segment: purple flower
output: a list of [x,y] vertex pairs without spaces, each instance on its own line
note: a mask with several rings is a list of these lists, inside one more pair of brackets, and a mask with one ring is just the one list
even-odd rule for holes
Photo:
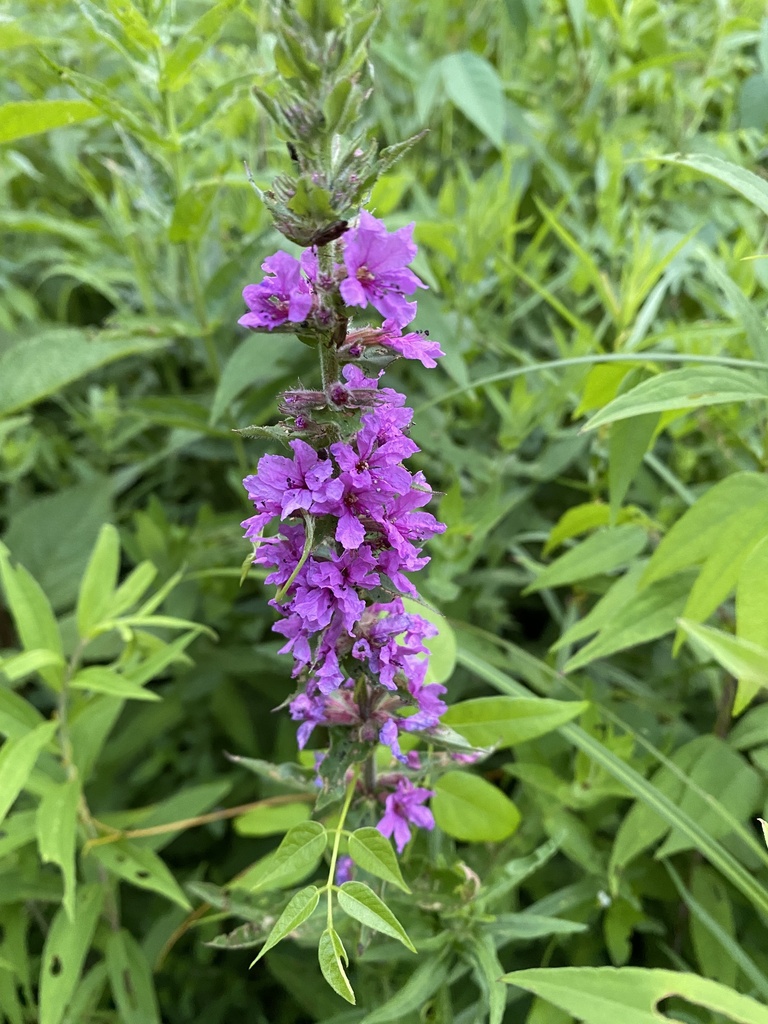
[[430,830],[434,828],[434,818],[430,810],[422,805],[427,799],[433,795],[433,791],[424,788],[414,787],[412,782],[404,777],[398,779],[396,791],[387,796],[385,803],[385,813],[377,826],[380,833],[387,838],[394,836],[397,852],[401,852],[411,837],[410,824]]
[[342,493],[342,485],[331,478],[334,471],[333,463],[329,459],[321,460],[315,450],[304,441],[297,439],[289,442],[294,454],[293,459],[284,456],[264,455],[259,461],[257,474],[246,477],[243,482],[250,498],[259,512],[273,516],[279,515],[283,519],[299,508],[310,512],[314,503],[338,500]]
[[335,884],[339,886],[350,880],[353,876],[354,870],[354,863],[351,857],[347,856],[340,856],[337,863],[335,878]]
[[281,250],[264,261],[261,268],[269,275],[258,285],[247,285],[243,291],[243,298],[250,311],[237,321],[240,325],[254,329],[271,330],[288,321],[295,323],[303,322],[312,310],[313,298],[312,289],[301,273],[302,264],[288,253]]
[[406,265],[416,256],[417,248],[412,239],[413,223],[390,234],[383,223],[366,211],[361,211],[359,225],[342,235],[344,246],[344,261],[347,277],[341,281],[340,292],[347,305],[363,307],[369,304],[400,326],[409,323],[415,314],[416,304],[405,300],[402,296],[411,294],[419,287],[426,287]]
[[390,718],[384,724],[379,733],[379,742],[389,747],[394,757],[399,761],[403,763],[407,763],[407,758],[402,752],[399,743],[399,734],[397,725],[395,719]]
[[438,342],[429,340],[425,335],[417,331],[401,335],[401,325],[394,319],[386,319],[383,324],[377,342],[391,349],[404,358],[418,360],[427,368],[433,368],[437,366],[435,359],[445,355]]

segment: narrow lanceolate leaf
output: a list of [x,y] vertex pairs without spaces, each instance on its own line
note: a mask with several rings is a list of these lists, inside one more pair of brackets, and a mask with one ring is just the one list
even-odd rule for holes
[[99,112],[91,103],[81,100],[21,100],[0,105],[0,143],[8,142],[80,122],[97,116]]
[[448,968],[444,960],[431,957],[422,962],[404,984],[395,991],[391,998],[365,1016],[359,1024],[389,1024],[402,1021],[408,1015],[423,1008],[430,998],[445,984],[448,974]]
[[307,874],[316,867],[327,845],[327,834],[325,828],[319,822],[309,821],[300,823],[289,830],[275,853],[268,873],[261,877],[253,889],[261,888],[277,876],[287,873],[294,873],[304,870]]
[[167,60],[163,69],[161,79],[161,88],[174,91],[180,88],[189,77],[194,63],[215,39],[224,26],[228,13],[240,4],[242,0],[220,0],[216,4],[204,13],[184,34],[179,40]]
[[55,915],[44,944],[40,972],[40,991],[39,1024],[60,1024],[77,985],[102,907],[105,889],[101,884],[92,884],[81,888],[76,901],[74,920],[70,919],[63,907]]
[[375,876],[391,883],[407,893],[411,891],[403,880],[398,860],[390,842],[374,827],[365,827],[356,830],[349,838],[348,851],[353,861],[362,869]]
[[655,158],[663,162],[670,163],[696,170],[721,182],[740,194],[764,213],[768,215],[768,183],[756,174],[737,165],[712,156],[701,154],[693,154],[687,155],[673,154]]
[[640,415],[678,409],[682,410],[726,403],[768,400],[768,385],[752,371],[747,371],[726,367],[695,366],[667,372],[641,383],[630,391],[620,395],[591,418],[582,429],[588,431],[609,423]]
[[44,795],[37,809],[36,820],[37,841],[42,863],[53,863],[59,866],[64,878],[64,892],[63,905],[70,917],[74,918],[75,902],[75,846],[79,803],[81,793],[79,781],[73,779],[51,787]]
[[76,619],[79,636],[84,639],[89,637],[93,628],[106,616],[117,583],[120,558],[120,544],[119,535],[115,527],[106,522],[102,527],[81,582],[76,607]]
[[53,737],[56,730],[56,722],[46,722],[39,725],[27,734],[5,742],[0,751],[0,823],[2,821],[25,786],[39,754]]
[[656,1024],[665,1019],[655,1009],[660,1001],[671,996],[677,996],[743,1024],[768,1024],[768,1009],[756,1001],[714,981],[691,974],[658,969],[600,967],[596,968],[548,968],[517,971],[504,976],[505,982],[534,993],[587,1024]]
[[507,992],[501,979],[503,972],[492,936],[487,931],[475,938],[468,945],[467,954],[473,966],[475,976],[484,995],[484,1004],[488,1009],[488,1024],[502,1024],[506,1003]]
[[121,1024],[160,1024],[160,1016],[150,966],[141,947],[126,929],[110,933],[106,946],[106,961],[111,990],[117,1007]]
[[91,851],[90,855],[100,862],[107,870],[132,884],[158,893],[187,910],[191,910],[191,905],[168,868],[158,855],[148,848],[135,845],[124,839],[117,842],[96,846]]
[[568,551],[542,570],[528,587],[526,591],[536,591],[547,588],[567,585],[605,573],[612,572],[628,564],[641,553],[647,542],[647,533],[641,526],[627,524],[599,531]]
[[343,884],[338,893],[339,905],[345,913],[372,929],[397,939],[413,952],[417,952],[404,929],[387,905],[375,894],[371,888],[362,882],[351,881]]
[[348,1002],[354,1005],[356,1001],[354,993],[343,966],[349,963],[341,939],[333,928],[324,931],[319,942],[318,955],[319,963],[323,976],[334,991]]
[[518,698],[500,696],[478,698],[453,704],[442,717],[442,721],[460,733],[472,744],[479,747],[507,747],[539,737],[555,729],[586,711],[589,705],[584,701],[560,701],[543,698]]
[[[23,647],[26,651],[46,650],[60,656],[61,662],[48,667],[41,667],[39,671],[42,678],[55,689],[60,690],[63,684],[64,673],[63,660],[63,647],[57,623],[50,604],[45,594],[37,582],[23,566],[12,567],[8,557],[8,549],[0,543],[0,576],[7,603]],[[0,368],[0,380],[3,372]]]
[[71,688],[77,690],[84,690],[108,695],[122,699],[131,699],[143,701],[157,701],[161,699],[159,695],[138,685],[124,674],[104,666],[89,666],[76,673],[70,683]]
[[319,902],[319,891],[316,886],[310,885],[294,895],[276,922],[263,947],[256,958],[251,963],[251,967],[270,949],[287,936],[311,916]]
[[768,689],[768,648],[712,627],[705,626],[680,618],[679,623],[680,629],[693,641],[694,646],[699,645],[728,672],[738,678],[738,688],[733,710],[734,715],[740,714],[761,689]]
[[6,659],[0,659],[0,672],[12,683],[22,680],[25,676],[42,669],[54,667],[60,670],[65,668],[65,662],[61,654],[50,650],[37,649],[22,652]]

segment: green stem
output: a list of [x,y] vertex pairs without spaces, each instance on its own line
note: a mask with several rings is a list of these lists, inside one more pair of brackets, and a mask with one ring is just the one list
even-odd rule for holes
[[331,385],[339,380],[339,364],[336,349],[332,337],[328,343],[321,343],[319,347],[322,387],[325,392]]
[[344,829],[345,821],[354,795],[358,776],[356,770],[349,784],[339,820],[336,826],[326,889],[327,889],[327,929],[333,929],[332,891],[334,883],[336,867],[341,839]]

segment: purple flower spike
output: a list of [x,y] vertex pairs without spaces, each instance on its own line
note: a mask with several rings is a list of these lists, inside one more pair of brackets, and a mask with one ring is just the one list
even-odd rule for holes
[[341,282],[340,292],[346,304],[363,308],[369,304],[400,326],[410,323],[415,314],[416,304],[405,300],[403,296],[411,294],[418,288],[427,286],[406,266],[416,255],[417,247],[412,240],[413,223],[390,234],[383,223],[366,211],[361,211],[359,225],[343,234],[344,263],[348,276]]
[[398,853],[400,853],[411,838],[410,824],[430,830],[436,825],[431,810],[421,805],[433,795],[433,791],[415,786],[406,777],[398,779],[396,791],[387,796],[385,803],[385,813],[377,826],[380,833],[387,838],[393,835]]
[[302,267],[298,260],[281,250],[264,261],[261,268],[269,275],[259,285],[247,285],[243,291],[243,298],[250,311],[238,320],[239,325],[259,330],[271,330],[288,321],[298,323],[306,320],[312,308],[313,294],[310,286],[301,273]]

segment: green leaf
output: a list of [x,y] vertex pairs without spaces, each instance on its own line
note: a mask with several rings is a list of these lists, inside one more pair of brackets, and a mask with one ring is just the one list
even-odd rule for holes
[[434,786],[435,794],[430,803],[437,825],[447,834],[459,840],[473,842],[499,842],[513,834],[520,823],[520,814],[514,803],[496,787],[479,776],[460,771],[449,771],[438,779]]
[[170,344],[172,339],[149,339],[135,337],[105,341],[89,340],[83,331],[63,328],[43,332],[39,335],[23,339],[5,350],[0,356],[0,378],[4,383],[0,399],[0,415],[5,415],[30,406],[61,390],[72,381],[80,379],[103,366],[131,355],[152,353]]
[[655,432],[659,419],[658,415],[651,413],[615,423],[611,430],[609,440],[609,468],[608,472],[611,516],[615,520],[630,486],[633,482]]
[[48,650],[29,650],[5,659],[0,659],[0,670],[11,683],[17,682],[29,675],[42,669],[53,667],[59,669],[64,669],[66,664],[61,654]]
[[327,845],[327,834],[323,825],[314,821],[307,821],[294,826],[283,839],[275,853],[268,872],[253,887],[254,891],[261,888],[283,874],[293,874],[300,872],[307,874],[317,866]]
[[598,528],[610,525],[611,512],[609,506],[601,502],[596,501],[574,506],[566,510],[552,529],[543,550],[543,555],[548,555],[564,541],[585,533],[590,533]]
[[768,688],[768,648],[762,646],[712,627],[705,626],[680,618],[679,624],[682,631],[694,641],[693,646],[699,645],[725,669],[738,678],[738,688],[733,710],[734,715],[739,715],[762,689]]
[[159,695],[138,685],[130,678],[124,674],[103,666],[89,666],[78,671],[69,684],[72,689],[89,691],[103,694],[122,699],[131,699],[143,701],[157,701],[161,699]]
[[526,589],[526,593],[548,588],[567,585],[605,573],[613,572],[629,563],[641,553],[647,542],[647,532],[640,526],[627,524],[598,531],[562,555],[538,574],[536,578]]
[[425,640],[424,643],[430,652],[427,672],[425,679],[425,683],[446,683],[450,678],[456,665],[456,640],[455,635],[448,621],[440,612],[418,601],[405,597],[402,600],[406,612],[426,620],[437,628],[438,634]]
[[189,80],[195,62],[212,43],[222,30],[230,12],[240,5],[241,0],[221,0],[205,12],[180,38],[165,62],[161,76],[160,85],[162,90],[177,91]]
[[448,976],[448,969],[445,961],[430,957],[424,960],[407,980],[394,993],[390,999],[364,1017],[360,1024],[390,1024],[394,1021],[400,1021],[415,1011],[421,1010],[432,996],[445,984]]
[[241,342],[228,359],[224,367],[212,401],[209,421],[210,425],[216,424],[238,396],[245,390],[265,387],[289,373],[292,336],[281,336],[279,340],[271,343],[261,336],[250,335]]
[[683,410],[720,404],[768,399],[768,385],[753,372],[726,367],[690,366],[682,369],[669,371],[642,382],[630,391],[620,395],[591,418],[581,430],[588,431],[613,422],[635,416],[673,410]]
[[54,785],[43,795],[36,813],[36,831],[40,858],[43,863],[54,863],[60,867],[64,880],[64,890],[63,905],[70,918],[74,920],[76,879],[75,858],[75,848],[81,788],[78,780],[72,779],[63,783]]
[[47,598],[37,582],[21,564],[13,570],[7,556],[7,549],[0,542],[0,575],[9,609],[13,618],[19,638],[25,651],[47,650],[60,658],[60,662],[50,667],[40,669],[40,676],[56,690],[60,690],[64,680],[64,666],[63,647],[57,623]]
[[159,1024],[161,1020],[150,967],[142,948],[125,928],[109,933],[106,945],[106,963],[111,989],[118,1011],[121,1024]]
[[739,572],[736,590],[736,633],[742,639],[768,648],[768,603],[765,599],[765,581],[768,576],[768,535],[751,549]]
[[356,1001],[355,996],[344,969],[343,960],[345,965],[349,962],[341,940],[333,928],[325,930],[320,939],[318,951],[319,964],[324,977],[333,990],[348,1002],[354,1005]]
[[587,1024],[657,1024],[668,1019],[657,1012],[658,1003],[671,996],[679,996],[695,1004],[725,1015],[739,1024],[768,1024],[768,1009],[753,1000],[711,980],[694,975],[658,969],[651,970],[635,967],[575,968],[545,968],[516,971],[504,976],[504,981],[546,999]]
[[60,1024],[78,983],[84,962],[91,943],[102,907],[105,891],[101,884],[82,886],[77,895],[74,920],[70,919],[63,907],[57,911],[47,935],[43,949],[40,974],[39,1024]]
[[45,722],[35,727],[31,732],[17,738],[6,740],[0,751],[0,823],[3,820],[26,784],[38,757],[42,750],[54,737],[57,727],[56,722]]
[[368,927],[397,939],[413,952],[417,952],[404,929],[393,913],[368,885],[357,880],[343,883],[337,894],[340,907],[347,914]]
[[[605,745],[577,725],[568,722],[559,729],[563,737],[629,790],[670,826],[678,828],[687,836],[690,846],[694,847],[756,906],[768,913],[768,893],[752,874],[694,818]],[[470,648],[460,644],[459,663],[501,692],[516,696],[530,696],[530,690],[507,675]],[[726,831],[731,830],[754,851],[754,839],[727,809],[715,804],[710,813],[717,818]],[[663,756],[646,740],[643,744],[661,761]]]
[[134,885],[160,894],[187,910],[192,910],[189,902],[168,868],[158,855],[150,849],[125,840],[94,846],[89,854],[101,863],[110,872]]
[[375,827],[364,827],[354,831],[348,840],[348,852],[352,859],[360,868],[377,877],[393,884],[408,894],[411,891],[403,880],[397,856],[390,843]]
[[234,819],[234,828],[239,835],[250,836],[267,836],[285,833],[294,826],[309,819],[311,812],[311,807],[307,803],[296,802],[278,806],[265,806],[255,808]]
[[98,116],[98,109],[92,104],[82,100],[23,100],[3,104],[0,108],[0,143],[9,142],[57,128],[64,127]]
[[92,698],[85,704],[77,708],[71,716],[70,733],[73,750],[73,758],[82,783],[88,780],[106,740],[122,711],[124,703],[111,697],[100,695]]
[[703,154],[692,154],[685,156],[673,154],[653,158],[657,161],[694,169],[721,182],[740,194],[764,213],[768,215],[768,185],[763,178],[744,168],[719,158]]
[[117,584],[120,561],[120,540],[118,531],[110,523],[105,523],[101,529],[81,582],[76,607],[76,618],[78,633],[81,639],[89,638],[92,630],[106,616]]
[[582,714],[589,706],[586,701],[567,702],[541,698],[519,698],[499,696],[478,698],[457,703],[449,707],[440,720],[455,729],[472,744],[479,747],[507,747],[539,737]]
[[310,885],[297,893],[292,897],[270,932],[262,949],[250,965],[252,967],[270,949],[286,937],[310,917],[318,905],[320,892],[315,885]]
[[108,608],[109,617],[114,618],[133,608],[141,599],[151,585],[157,575],[157,568],[149,561],[145,561],[137,565],[120,585],[115,592]]
[[492,936],[487,932],[472,937],[467,947],[467,955],[473,967],[474,973],[483,996],[483,1004],[488,1014],[488,1024],[502,1024],[506,1005],[507,992],[501,980],[503,971]]
[[449,54],[441,60],[439,65],[446,94],[452,102],[489,140],[498,150],[504,146],[505,100],[502,83],[496,70],[486,59],[471,51]]

